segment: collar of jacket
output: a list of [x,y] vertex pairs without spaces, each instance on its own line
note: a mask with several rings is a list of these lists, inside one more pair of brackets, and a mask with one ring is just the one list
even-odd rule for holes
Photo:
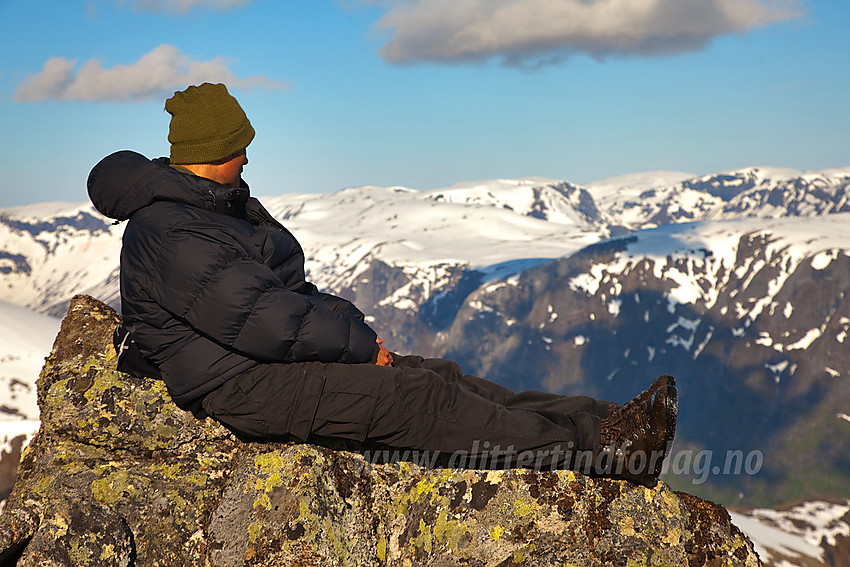
[[245,206],[249,198],[249,193],[247,189],[242,187],[236,188],[231,188],[212,182],[208,188],[204,198],[204,202],[210,210],[242,218],[246,218],[246,211]]
[[240,188],[231,188],[201,177],[184,173],[169,166],[167,157],[150,160],[135,152],[124,150],[105,157],[90,172],[87,184],[89,195],[98,211],[108,217],[119,221],[128,219],[137,211],[157,201],[174,201],[246,219],[246,203],[250,202],[248,186],[242,180]]
[[[244,218],[246,214],[245,206],[250,196],[247,186],[242,186],[245,182],[240,180],[240,187],[236,188],[227,187],[213,181],[210,184],[203,198],[205,205],[211,210],[222,213],[237,216]],[[171,168],[181,173],[203,179],[191,170],[181,165],[167,163]]]

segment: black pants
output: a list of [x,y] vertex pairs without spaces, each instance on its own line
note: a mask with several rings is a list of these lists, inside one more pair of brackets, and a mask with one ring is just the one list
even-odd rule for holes
[[404,356],[396,357],[393,367],[320,363],[262,364],[232,379],[205,397],[201,405],[209,415],[245,436],[269,440],[293,436],[303,440],[316,436],[364,441],[449,455],[449,466],[481,468],[535,467],[540,468],[577,468],[576,457],[598,448],[600,420],[608,414],[608,404],[586,397],[569,397],[537,391],[517,393],[483,379],[463,374],[458,364],[447,360]]

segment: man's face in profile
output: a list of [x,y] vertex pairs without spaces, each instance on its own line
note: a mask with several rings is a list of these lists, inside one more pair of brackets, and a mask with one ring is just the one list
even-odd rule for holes
[[233,156],[222,161],[220,169],[221,177],[221,183],[227,186],[237,188],[240,184],[240,180],[244,165],[248,164],[248,160],[245,148],[241,152]]

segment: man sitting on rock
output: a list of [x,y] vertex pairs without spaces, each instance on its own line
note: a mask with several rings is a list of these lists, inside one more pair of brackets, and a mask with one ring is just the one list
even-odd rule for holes
[[89,194],[96,208],[111,219],[129,220],[123,236],[120,277],[123,324],[116,334],[120,370],[139,376],[161,377],[177,406],[216,419],[245,438],[267,440],[337,438],[463,457],[449,460],[449,466],[485,468],[567,468],[651,485],[656,481],[676,428],[677,394],[673,377],[661,377],[639,396],[623,406],[586,397],[568,397],[534,391],[516,393],[480,378],[464,374],[454,361],[390,354],[352,302],[321,292],[305,278],[303,251],[296,238],[252,197],[241,175],[255,131],[238,103],[223,85],[205,83],[174,94],[164,105],[171,116],[169,132],[170,157],[151,160],[128,150],[109,155],[94,167],[88,179]]

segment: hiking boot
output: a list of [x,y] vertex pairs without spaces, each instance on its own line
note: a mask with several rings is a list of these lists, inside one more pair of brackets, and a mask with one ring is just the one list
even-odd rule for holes
[[[604,447],[614,442],[620,434],[620,426],[624,414],[634,411],[636,407],[643,406],[645,407],[658,390],[667,386],[675,386],[675,377],[665,375],[659,377],[644,391],[632,400],[622,406],[614,402],[608,402],[609,410],[608,416],[602,420],[600,442]],[[675,415],[673,425],[675,426]]]
[[653,486],[661,472],[663,461],[674,438],[677,415],[677,390],[674,377],[661,376],[648,389],[623,406],[612,404],[607,417],[601,420],[600,452],[596,461],[597,473],[624,479],[646,486]]

